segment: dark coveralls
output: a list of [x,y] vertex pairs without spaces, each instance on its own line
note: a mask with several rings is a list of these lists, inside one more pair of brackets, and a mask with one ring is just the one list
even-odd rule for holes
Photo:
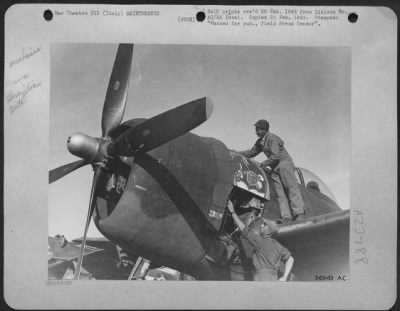
[[255,281],[278,281],[278,273],[280,269],[281,260],[285,262],[289,259],[291,255],[290,251],[273,238],[266,236],[261,236],[246,226],[241,233],[241,238],[247,239],[254,248],[253,258],[253,265],[255,269],[254,278]]
[[[300,214],[304,214],[304,202],[299,189],[295,175],[295,167],[292,159],[285,148],[283,140],[273,133],[267,132],[263,138],[259,138],[251,149],[240,152],[243,155],[250,158],[257,156],[260,152],[264,152],[268,159],[260,164],[263,166],[270,166],[273,170],[271,175],[277,194],[282,218],[292,218],[290,206],[295,217]],[[284,188],[285,188],[288,194],[288,199],[286,196]]]

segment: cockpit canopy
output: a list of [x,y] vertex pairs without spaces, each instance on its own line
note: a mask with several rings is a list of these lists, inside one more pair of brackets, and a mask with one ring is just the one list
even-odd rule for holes
[[306,187],[310,189],[321,193],[325,195],[335,202],[336,202],[336,200],[334,196],[328,187],[320,178],[310,171],[306,169],[302,168],[296,168],[296,177],[299,183]]

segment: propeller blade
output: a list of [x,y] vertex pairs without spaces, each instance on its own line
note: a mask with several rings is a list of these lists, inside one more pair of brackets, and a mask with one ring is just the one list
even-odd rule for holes
[[117,137],[113,143],[109,145],[108,149],[109,155],[132,156],[139,152],[143,153],[153,149],[163,144],[188,132],[204,122],[210,117],[213,107],[211,99],[204,97],[174,108],[143,122],[134,127]]
[[120,44],[118,48],[115,60],[109,82],[103,108],[102,119],[102,137],[108,136],[109,132],[120,124],[125,110],[132,60],[133,48],[133,44]]
[[90,196],[89,207],[86,222],[84,233],[81,245],[79,257],[77,267],[75,270],[74,275],[74,279],[79,279],[80,274],[82,265],[85,247],[87,235],[88,228],[93,214],[95,203],[94,205],[94,200],[96,189],[97,184],[102,174],[102,170],[103,170],[101,167],[97,166],[94,171],[94,175],[93,179],[91,192]]
[[85,160],[80,160],[73,162],[59,167],[54,169],[49,172],[49,183],[52,183],[77,169],[88,164],[89,163]]

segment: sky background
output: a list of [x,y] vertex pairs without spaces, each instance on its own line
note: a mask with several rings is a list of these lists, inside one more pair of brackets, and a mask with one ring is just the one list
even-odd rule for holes
[[[323,48],[313,47],[227,46],[155,45],[135,45],[127,105],[123,121],[138,117],[148,118],[195,99],[205,96],[211,97],[214,103],[214,110],[210,119],[191,132],[196,134],[220,139],[229,149],[242,150],[250,148],[256,140],[253,123],[262,117],[270,122],[270,131],[281,137],[296,166],[306,168],[320,177],[331,190],[341,208],[348,209],[350,200],[350,181],[351,129],[350,125],[351,75],[351,48],[335,47]],[[49,170],[78,159],[66,149],[66,141],[69,135],[79,131],[97,137],[101,136],[101,116],[105,95],[117,48],[115,44],[53,44],[51,50],[50,159]],[[83,236],[93,172],[88,165],[49,185],[49,235],[63,234],[69,239]],[[94,237],[101,236],[92,222],[87,236]],[[265,159],[264,154],[257,156],[257,160]]]

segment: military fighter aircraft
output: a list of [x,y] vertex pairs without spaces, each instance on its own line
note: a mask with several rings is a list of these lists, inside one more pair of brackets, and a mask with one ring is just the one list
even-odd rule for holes
[[[190,131],[211,117],[212,107],[211,99],[207,97],[197,99],[148,119],[131,119],[121,124],[125,109],[133,52],[133,44],[119,44],[105,99],[101,123],[102,127],[102,137],[91,137],[82,133],[72,134],[67,141],[67,150],[81,159],[49,171],[49,182],[52,183],[79,168],[91,164],[94,173],[87,216],[75,278],[79,278],[85,249],[87,232],[92,217],[97,228],[107,239],[147,260],[182,272],[200,280],[250,280],[249,263],[240,257],[240,251],[232,255],[228,254],[229,245],[239,249],[231,216],[225,207],[230,197],[240,204],[237,208],[238,215],[253,209],[258,216],[277,221],[280,215],[276,193],[270,175],[263,170],[258,163],[231,150],[217,139],[195,135]],[[314,280],[320,274],[349,277],[349,211],[341,210],[321,181],[308,170],[297,168],[297,175],[304,202],[307,219],[281,225],[277,239],[291,251],[295,259],[293,278],[299,280]]]

